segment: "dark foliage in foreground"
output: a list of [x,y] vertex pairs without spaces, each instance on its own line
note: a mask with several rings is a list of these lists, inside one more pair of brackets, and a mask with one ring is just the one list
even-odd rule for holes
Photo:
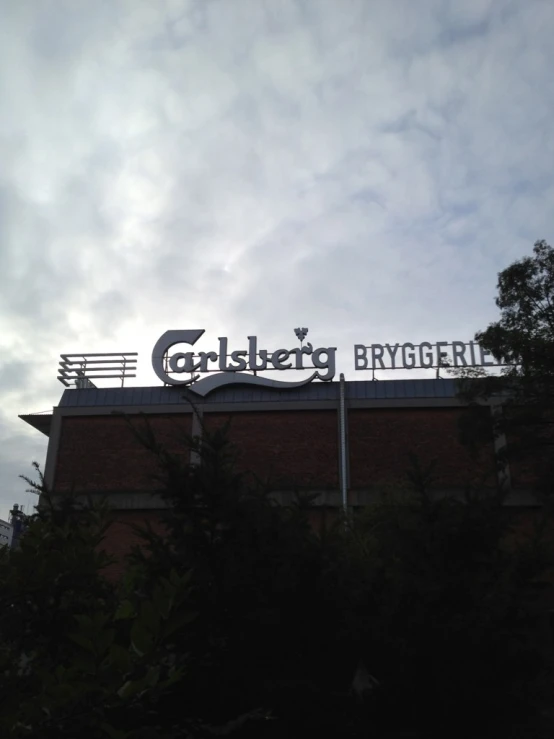
[[158,457],[167,509],[165,536],[144,530],[145,546],[133,552],[123,581],[113,582],[104,577],[109,562],[99,547],[109,518],[105,507],[78,508],[71,499],[53,502],[47,492],[17,551],[0,551],[0,736],[123,739],[229,736],[238,737],[540,737],[540,713],[548,702],[552,683],[539,603],[550,556],[540,529],[526,539],[514,539],[499,503],[473,495],[463,502],[434,499],[427,474],[416,469],[405,489],[384,491],[380,501],[348,521],[339,521],[318,535],[310,524],[311,500],[300,499],[287,506],[275,504],[269,492],[236,469],[225,428],[188,441],[196,462],[170,454],[158,444],[145,419],[132,422],[147,448]]
[[[507,439],[503,457],[517,464],[523,481],[536,480],[536,493],[547,499],[554,491],[554,250],[545,240],[539,240],[534,245],[532,254],[514,262],[498,274],[496,302],[501,316],[484,330],[477,333],[475,339],[503,365],[500,375],[487,375],[482,371],[467,368],[458,373],[462,375],[460,386],[461,394],[465,400],[474,403],[493,398],[503,410],[494,415],[496,439]],[[480,435],[474,425],[472,431],[474,436]]]

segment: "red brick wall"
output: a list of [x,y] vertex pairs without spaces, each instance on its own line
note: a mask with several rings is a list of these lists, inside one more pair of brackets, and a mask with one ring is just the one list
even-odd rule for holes
[[409,452],[416,454],[424,467],[434,459],[438,460],[435,469],[436,485],[443,487],[462,487],[467,479],[488,475],[488,484],[496,485],[496,473],[492,441],[483,451],[481,463],[476,465],[466,448],[460,444],[458,436],[458,421],[460,410],[452,408],[414,408],[410,409],[356,409],[348,411],[350,458],[350,483],[352,488],[365,488],[375,485],[397,482],[404,479],[410,464]]
[[[476,465],[465,448],[458,442],[458,410],[449,408],[415,408],[411,409],[349,409],[350,482],[352,488],[366,488],[376,484],[396,481],[403,478],[409,464],[408,453],[414,451],[424,465],[436,458],[437,484],[446,487],[459,487],[472,475],[489,474],[491,484],[495,484],[495,467],[492,443],[483,451],[481,465]],[[268,411],[235,413],[230,422],[230,437],[237,450],[239,468],[251,471],[264,480],[270,479],[275,487],[338,488],[338,432],[336,411]],[[55,490],[98,491],[134,491],[155,489],[156,461],[131,431],[126,420],[116,416],[63,417],[54,486]],[[149,415],[149,422],[158,440],[170,450],[186,452],[183,435],[191,430],[190,414]],[[229,414],[205,413],[204,422],[208,429],[219,427],[229,419]],[[130,421],[140,427],[143,421],[135,415]]]
[[[352,409],[348,410],[351,488],[358,489],[403,479],[409,463],[408,452],[413,451],[424,465],[437,458],[436,484],[445,488],[460,487],[474,474],[489,473],[489,484],[496,484],[496,474],[492,443],[483,450],[481,465],[476,465],[458,439],[459,410],[452,408]],[[230,426],[230,437],[237,449],[239,467],[253,472],[263,479],[271,479],[275,487],[292,488],[338,489],[338,418],[335,410],[307,411],[274,411],[234,413]],[[122,492],[155,489],[156,461],[131,432],[125,419],[117,416],[71,416],[63,418],[54,485],[55,490]],[[105,542],[106,549],[121,560],[137,539],[128,524],[149,521],[160,527],[160,512],[149,511],[117,511]],[[151,427],[159,441],[172,451],[187,453],[182,434],[191,432],[191,414],[148,415]],[[316,530],[336,517],[338,511],[313,511],[312,522]],[[203,420],[208,429],[219,427],[230,418],[227,413],[206,413]],[[139,426],[144,423],[139,416],[130,416],[131,421]],[[117,564],[112,570],[117,574],[122,566]]]
[[149,524],[155,532],[161,533],[165,530],[161,520],[161,511],[117,511],[112,514],[112,522],[107,531],[101,547],[105,552],[114,558],[115,562],[108,567],[106,574],[110,579],[118,579],[123,574],[125,567],[125,558],[131,551],[134,546],[141,543],[141,537],[134,531],[133,526],[145,527]]
[[534,490],[537,485],[537,479],[540,475],[541,460],[538,460],[536,454],[532,454],[524,458],[518,458],[510,455],[508,459],[510,474],[511,485],[513,489]]
[[[337,488],[339,484],[338,475],[338,423],[336,411],[270,411],[237,413],[231,418],[230,437],[238,452],[237,460],[239,468],[253,472],[262,480],[270,479],[276,487],[290,488],[296,485],[308,488]],[[207,413],[204,418],[205,427],[212,429],[222,426],[229,418],[229,414]]]
[[554,477],[554,462],[552,452],[554,445],[554,418],[544,409],[545,414],[543,418],[533,412],[522,414],[522,409],[515,409],[508,406],[505,410],[504,420],[508,423],[506,431],[508,458],[512,488],[539,491],[550,494],[552,490],[552,481]]
[[[163,511],[149,510],[140,510],[128,511],[114,511],[111,515],[112,521],[99,548],[115,559],[113,563],[107,567],[105,574],[109,579],[119,580],[125,571],[125,559],[131,552],[133,547],[142,543],[140,535],[135,531],[134,526],[145,527],[149,526],[158,533],[164,533],[165,527],[162,521]],[[339,514],[338,509],[329,509],[321,508],[310,511],[309,516],[309,521],[314,531],[321,533],[324,528],[329,528],[337,521]]]
[[511,484],[514,489],[535,490],[550,493],[552,488],[552,482],[554,470],[554,464],[552,460],[552,446],[542,446],[529,449],[522,446],[521,439],[508,439],[508,461],[511,479]]
[[[62,419],[61,434],[53,489],[58,492],[73,490],[77,492],[104,491],[122,491],[151,490],[157,487],[153,477],[157,469],[155,458],[135,436],[129,426],[129,421],[138,429],[144,430],[144,422],[139,416],[131,416],[128,421],[124,418],[116,416],[69,416]],[[191,432],[191,415],[148,416],[149,423],[158,440],[172,452],[185,451],[183,435]]]

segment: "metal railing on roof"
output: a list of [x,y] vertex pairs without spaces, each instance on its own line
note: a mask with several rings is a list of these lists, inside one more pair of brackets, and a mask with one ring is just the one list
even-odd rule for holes
[[60,354],[59,374],[57,379],[67,387],[86,388],[93,388],[97,387],[94,381],[101,379],[117,379],[121,381],[121,386],[124,386],[125,379],[135,377],[135,373],[138,353],[134,352],[119,352],[115,353]]

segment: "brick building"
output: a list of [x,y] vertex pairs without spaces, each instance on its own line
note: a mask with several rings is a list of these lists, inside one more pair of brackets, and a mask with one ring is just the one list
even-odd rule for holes
[[[536,504],[524,476],[511,474],[507,467],[499,472],[495,453],[504,440],[491,438],[475,459],[459,440],[459,417],[464,410],[452,379],[409,380],[312,383],[299,388],[282,390],[263,387],[226,386],[201,397],[182,387],[73,388],[65,390],[52,414],[21,415],[22,419],[49,437],[45,474],[46,483],[53,492],[73,491],[77,495],[106,496],[113,509],[114,521],[107,538],[107,548],[115,554],[125,553],[134,539],[129,523],[159,520],[162,504],[156,492],[155,460],[130,430],[128,420],[139,420],[139,414],[146,414],[159,440],[171,450],[184,452],[183,432],[200,434],[202,427],[211,429],[230,420],[230,437],[237,450],[239,465],[269,482],[279,500],[286,501],[298,490],[317,494],[314,512],[314,525],[320,525],[324,513],[332,516],[346,502],[349,508],[367,504],[390,485],[404,484],[412,453],[424,466],[436,460],[434,489],[437,494],[460,495],[469,483],[490,492],[505,484],[511,489],[505,503],[523,514]],[[489,418],[495,407],[484,406],[476,411]]]

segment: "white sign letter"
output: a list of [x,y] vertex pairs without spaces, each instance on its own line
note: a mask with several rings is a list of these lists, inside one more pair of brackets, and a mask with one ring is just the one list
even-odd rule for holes
[[368,368],[367,349],[364,345],[354,345],[355,357],[355,370],[363,370]]

